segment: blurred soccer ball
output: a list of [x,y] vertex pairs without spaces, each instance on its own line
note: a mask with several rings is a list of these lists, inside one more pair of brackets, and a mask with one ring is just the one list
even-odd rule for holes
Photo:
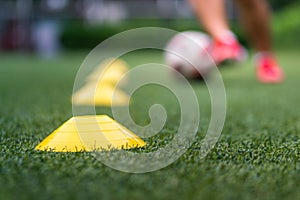
[[212,40],[208,35],[201,32],[191,31],[187,31],[176,34],[169,42],[166,47],[165,56],[165,60],[166,64],[182,74],[187,78],[200,78],[208,75],[212,69],[214,65],[213,61],[210,56],[209,52],[211,48]]

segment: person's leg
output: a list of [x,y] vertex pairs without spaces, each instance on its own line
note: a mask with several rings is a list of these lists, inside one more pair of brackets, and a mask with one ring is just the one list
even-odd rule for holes
[[245,29],[249,36],[250,41],[251,40],[254,47],[257,51],[271,51],[271,42],[270,19],[270,12],[268,3],[264,0],[235,0],[238,7],[241,20]]
[[[257,77],[259,81],[269,83],[281,82],[283,79],[283,74],[273,55],[272,56],[270,25],[270,13],[266,0],[236,0],[238,6],[240,10],[241,17],[247,32],[252,41],[255,48],[259,52],[257,62]],[[235,60],[239,61],[244,59],[246,54],[244,53],[243,49],[239,44],[237,40],[230,31],[226,16],[224,0],[189,0],[204,28],[214,38],[214,42],[212,50],[212,57],[217,64],[227,60]]]
[[189,0],[191,5],[195,12],[199,20],[203,26],[206,31],[215,38],[219,38],[222,37],[223,32],[230,30],[227,20],[225,8],[224,4],[224,0]]
[[211,54],[214,60],[217,64],[221,63],[226,60],[235,60],[240,61],[244,59],[246,55],[244,50],[238,42],[234,34],[230,30],[227,19],[225,5],[225,0],[189,0],[191,5],[195,12],[204,29],[213,37],[214,41]]
[[240,13],[241,20],[248,35],[254,47],[257,52],[256,60],[257,70],[257,77],[259,81],[267,83],[273,83],[282,82],[284,78],[283,73],[274,56],[272,50],[272,44],[270,24],[270,11],[269,6],[266,0],[235,0],[238,6]]

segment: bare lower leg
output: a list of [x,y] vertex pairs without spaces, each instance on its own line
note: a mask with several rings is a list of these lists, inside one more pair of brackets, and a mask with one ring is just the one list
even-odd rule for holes
[[219,38],[221,34],[225,31],[229,30],[229,26],[227,21],[225,8],[224,1],[225,0],[189,0],[193,8],[194,9],[199,20],[204,27],[206,31],[210,34],[215,38]]
[[263,51],[270,52],[272,47],[271,42],[270,19],[270,13],[268,4],[266,0],[236,0],[236,2],[239,8],[241,19],[246,30],[253,44],[255,49],[258,51],[263,52]]

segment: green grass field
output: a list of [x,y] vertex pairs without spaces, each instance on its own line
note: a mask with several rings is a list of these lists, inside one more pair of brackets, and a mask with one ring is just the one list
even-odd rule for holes
[[[283,50],[278,52],[278,57],[286,72],[287,80],[281,85],[264,85],[257,83],[254,77],[254,69],[250,61],[240,66],[225,67],[221,69],[227,93],[227,115],[224,129],[220,139],[213,150],[203,159],[199,159],[199,143],[202,137],[197,137],[195,142],[189,150],[178,160],[169,166],[156,172],[141,174],[132,174],[120,172],[105,166],[89,153],[48,153],[35,151],[34,147],[51,132],[73,115],[70,100],[74,79],[78,68],[85,57],[85,53],[71,53],[65,54],[55,60],[44,60],[31,55],[11,54],[0,55],[0,199],[187,199],[297,199],[300,195],[300,111],[299,102],[300,98],[299,85],[300,69],[298,65],[299,52]],[[173,134],[173,129],[176,125],[175,121],[168,121],[167,126],[160,135],[151,140],[145,150],[149,151],[160,145]],[[131,57],[127,60],[132,66],[141,62],[153,59],[161,59],[160,55],[153,53],[145,52]],[[132,109],[133,115],[138,120],[143,121],[147,115],[144,109]],[[203,121],[209,121],[209,103],[205,100],[201,105],[204,111]],[[205,87],[202,83],[192,82],[200,97]],[[99,107],[98,112],[109,113],[108,109]],[[200,127],[199,134],[206,128]],[[172,112],[172,105],[167,109]]]

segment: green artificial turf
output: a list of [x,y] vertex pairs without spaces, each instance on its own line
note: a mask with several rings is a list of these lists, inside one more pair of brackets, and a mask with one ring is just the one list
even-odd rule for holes
[[[54,60],[45,60],[31,55],[11,54],[1,54],[0,60],[0,199],[297,199],[300,195],[300,135],[299,80],[300,74],[298,51],[278,51],[278,57],[286,72],[286,81],[279,85],[264,85],[257,83],[254,77],[254,69],[250,60],[244,64],[225,67],[221,69],[227,93],[227,113],[225,125],[221,137],[213,150],[203,159],[199,159],[201,136],[209,119],[210,104],[205,97],[200,103],[200,107],[203,111],[202,119],[205,125],[200,127],[196,140],[190,149],[174,163],[158,171],[141,174],[132,174],[117,171],[106,166],[89,153],[56,153],[38,152],[33,149],[38,143],[56,128],[73,115],[70,100],[74,79],[78,68],[85,57],[85,53],[72,53],[64,54]],[[138,100],[131,109],[133,117],[138,123],[142,124],[148,121],[147,109],[154,100],[142,99],[143,95],[153,93],[153,98],[164,103],[171,114],[167,124],[160,134],[147,140],[148,144],[142,151],[152,151],[163,145],[171,139],[177,126],[176,114],[172,114],[172,103],[168,105],[168,98],[162,95],[155,95],[156,88],[146,87],[136,94]],[[162,59],[160,54],[146,51],[128,57],[127,61],[132,65]],[[204,83],[192,82],[199,98],[207,94]],[[108,108],[97,108],[97,113],[110,113]]]

